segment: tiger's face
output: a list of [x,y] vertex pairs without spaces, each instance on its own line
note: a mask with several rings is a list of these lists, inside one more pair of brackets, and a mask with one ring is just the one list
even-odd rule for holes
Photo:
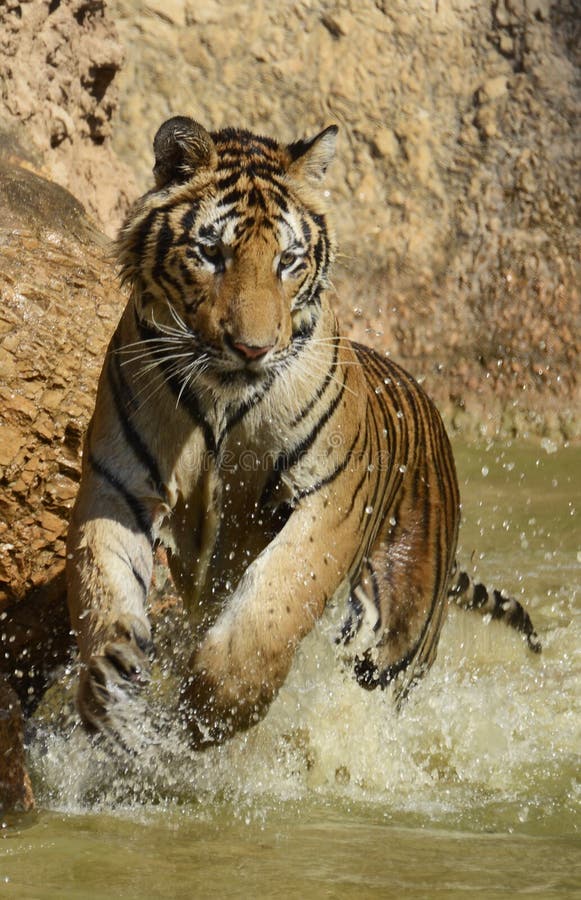
[[225,130],[211,135],[191,120],[179,117],[163,124],[154,141],[156,187],[140,201],[122,230],[119,245],[124,276],[134,282],[138,318],[155,332],[179,335],[200,365],[201,378],[254,381],[292,358],[313,332],[320,310],[320,294],[327,286],[333,247],[317,190],[334,150],[337,129],[333,126],[310,141],[301,141],[286,147],[244,131]]

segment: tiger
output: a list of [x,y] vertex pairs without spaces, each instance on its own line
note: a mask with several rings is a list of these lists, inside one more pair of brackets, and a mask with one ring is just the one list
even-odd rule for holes
[[225,128],[211,133],[186,115],[167,120],[154,136],[154,186],[133,206],[116,240],[121,281],[129,287],[129,300],[107,350],[84,448],[82,474],[67,538],[68,606],[81,657],[77,707],[86,728],[119,736],[132,703],[149,680],[154,649],[147,602],[156,547],[163,544],[174,583],[193,622],[191,655],[178,695],[194,749],[215,745],[261,721],[285,681],[299,645],[332,602],[344,604],[344,625],[337,639],[347,653],[364,631],[369,644],[350,656],[355,678],[367,689],[392,685],[398,703],[432,665],[450,598],[503,618],[524,632],[532,649],[540,647],[530,619],[519,603],[474,586],[455,566],[461,504],[454,459],[441,416],[420,384],[391,358],[342,335],[332,306],[330,272],[336,251],[322,184],[336,150],[337,125],[287,145],[243,129]]

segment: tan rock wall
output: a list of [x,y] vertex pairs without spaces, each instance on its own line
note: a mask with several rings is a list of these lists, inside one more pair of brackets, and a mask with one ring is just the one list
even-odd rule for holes
[[450,414],[466,424],[466,408],[483,420],[484,409],[493,416],[483,429],[574,432],[579,306],[579,194],[578,151],[581,98],[578,71],[581,30],[574,0],[283,0],[277,4],[183,0],[115,0],[111,7],[127,59],[119,77],[120,120],[114,130],[114,147],[133,168],[141,190],[151,183],[151,139],[158,125],[171,114],[188,113],[210,128],[239,123],[290,141],[334,121],[342,127],[339,151],[329,177],[330,204],[341,247],[336,279],[341,316],[354,333],[385,347],[427,380]]
[[111,149],[112,117],[117,105],[116,77],[123,62],[123,51],[117,39],[113,20],[108,13],[105,0],[8,0],[0,4],[0,130],[6,130],[16,137],[30,163],[81,199],[90,213],[111,232],[116,229],[136,191],[130,170],[121,163]]

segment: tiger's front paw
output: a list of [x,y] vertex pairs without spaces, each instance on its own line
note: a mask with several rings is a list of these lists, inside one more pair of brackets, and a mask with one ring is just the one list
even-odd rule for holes
[[191,745],[196,749],[202,749],[215,744],[220,744],[232,737],[237,732],[246,730],[261,720],[264,716],[286,674],[286,669],[278,669],[273,659],[267,660],[259,648],[257,652],[248,652],[246,643],[230,638],[230,633],[213,628],[206,636],[190,660],[190,672],[182,684],[180,694],[181,705],[189,732]]
[[89,731],[108,730],[118,735],[123,729],[123,722],[131,715],[130,709],[144,685],[148,683],[153,648],[149,627],[145,621],[126,615],[115,624],[110,641],[104,644],[100,653],[92,656],[82,669],[77,700],[81,718]]

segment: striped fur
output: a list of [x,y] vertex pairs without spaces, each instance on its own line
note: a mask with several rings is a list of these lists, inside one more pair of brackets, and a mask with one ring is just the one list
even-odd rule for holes
[[542,646],[529,615],[520,602],[497,589],[491,590],[481,583],[475,582],[467,572],[463,571],[458,574],[449,590],[448,595],[460,608],[470,611],[475,611],[492,620],[500,620],[523,635],[530,650],[535,653],[541,653]]
[[68,552],[69,605],[83,663],[79,693],[79,709],[87,726],[121,734],[148,669],[152,640],[145,605],[156,542],[167,545],[173,578],[199,631],[181,696],[195,747],[218,742],[262,717],[288,673],[295,650],[332,598],[349,597],[342,642],[351,645],[366,618],[370,623],[370,642],[354,658],[356,678],[367,688],[395,681],[400,698],[432,663],[446,611],[455,555],[460,503],[452,452],[438,412],[414,379],[390,360],[341,336],[327,294],[334,246],[321,199],[321,182],[335,149],[336,127],[286,147],[245,131],[225,130],[212,134],[183,116],[163,124],[154,141],[156,186],[136,204],[121,232],[118,245],[122,277],[131,285],[131,297],[112,340],[101,375],[95,410],[87,438],[82,481],[70,528]]

